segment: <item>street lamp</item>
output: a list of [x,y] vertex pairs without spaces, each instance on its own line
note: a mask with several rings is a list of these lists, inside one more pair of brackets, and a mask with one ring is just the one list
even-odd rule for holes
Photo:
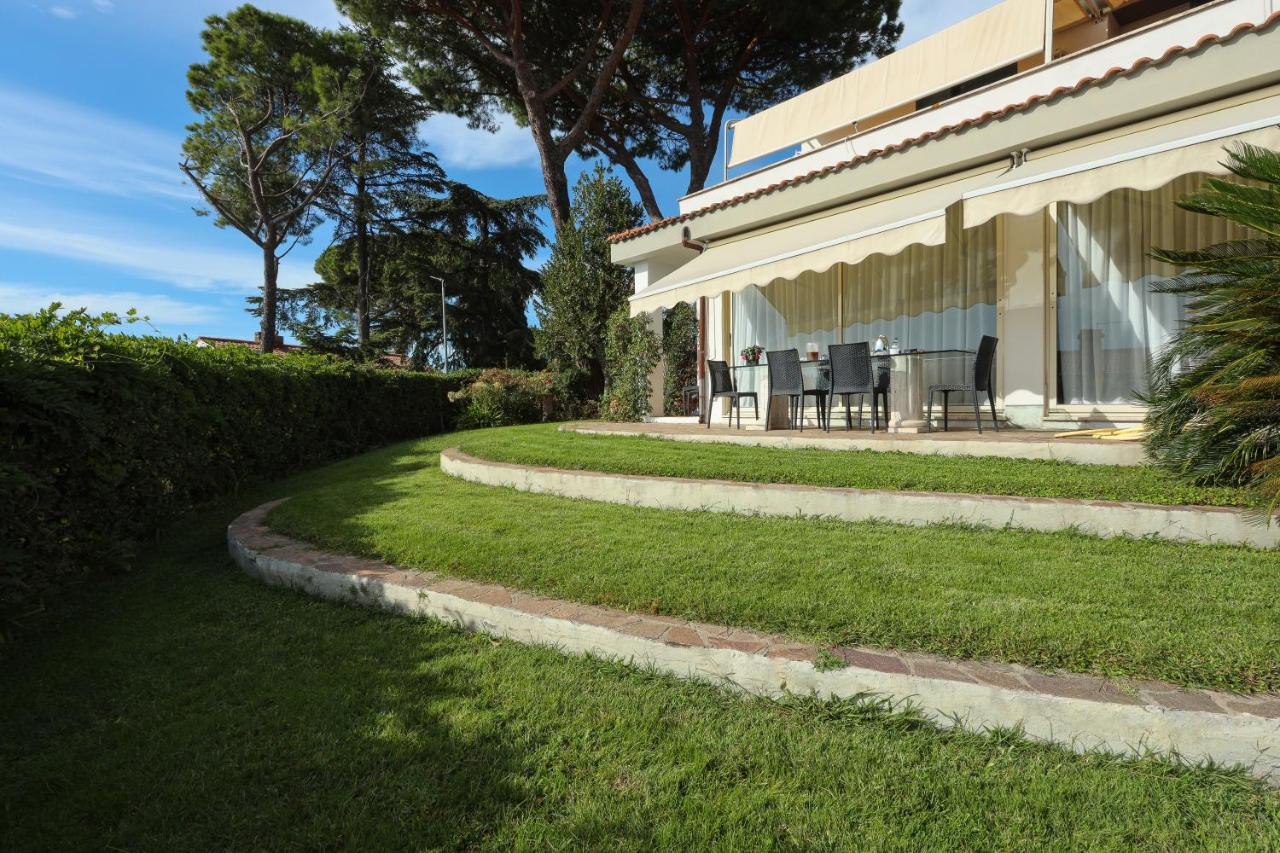
[[442,335],[443,363],[444,371],[448,373],[449,363],[449,357],[447,333],[445,282],[442,277],[433,275],[428,277],[430,278],[439,281],[441,289],[441,315]]

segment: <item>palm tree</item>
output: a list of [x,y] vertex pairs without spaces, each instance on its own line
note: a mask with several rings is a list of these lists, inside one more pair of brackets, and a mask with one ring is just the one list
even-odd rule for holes
[[1146,444],[1149,455],[1162,466],[1197,483],[1243,486],[1254,490],[1268,520],[1280,502],[1280,153],[1249,145],[1228,150],[1227,170],[1250,183],[1211,178],[1197,191],[1179,200],[1179,206],[1192,212],[1225,218],[1248,229],[1250,237],[1191,251],[1153,250],[1153,257],[1187,271],[1153,286],[1156,291],[1187,296],[1187,322],[1155,361],[1149,395]]

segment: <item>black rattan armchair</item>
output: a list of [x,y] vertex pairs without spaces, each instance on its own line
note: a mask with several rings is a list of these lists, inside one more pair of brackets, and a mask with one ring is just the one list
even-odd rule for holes
[[850,398],[854,395],[858,395],[858,428],[862,427],[863,407],[865,395],[870,394],[872,398],[871,420],[873,434],[880,425],[878,399],[884,399],[884,424],[888,427],[888,370],[875,364],[870,354],[870,347],[866,341],[848,344],[835,344],[828,348],[831,381],[826,418],[826,429],[830,432],[831,416],[838,396],[844,396],[846,429],[852,429]]
[[748,397],[753,403],[753,414],[758,419],[758,396],[756,391],[739,391],[735,389],[730,368],[726,361],[707,360],[710,385],[710,393],[708,397],[706,415],[707,428],[710,428],[715,399],[726,398],[731,401],[730,422],[736,409],[737,415],[737,426],[741,428],[741,401]]
[[803,406],[806,398],[813,397],[817,400],[820,427],[825,426],[825,414],[827,393],[825,389],[806,389],[797,350],[771,351],[767,353],[767,362],[769,381],[769,396],[766,411],[766,429],[768,429],[773,399],[777,397],[786,397],[789,401],[789,418],[792,429],[798,422],[799,428],[803,432]]
[[985,392],[989,403],[994,429],[999,432],[994,400],[994,362],[998,339],[991,336],[982,336],[973,365],[973,371],[970,383],[952,383],[934,384],[929,387],[926,420],[929,429],[932,430],[932,406],[935,393],[943,393],[943,421],[944,431],[948,430],[948,402],[950,393],[972,393],[975,418],[978,432],[982,433],[980,405],[980,394]]

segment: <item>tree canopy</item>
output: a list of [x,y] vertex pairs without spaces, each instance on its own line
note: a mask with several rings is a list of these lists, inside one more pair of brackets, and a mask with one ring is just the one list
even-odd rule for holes
[[349,241],[354,254],[356,275],[354,298],[356,339],[359,346],[367,347],[370,341],[369,297],[371,257],[375,236],[402,228],[424,196],[445,191],[447,183],[443,169],[418,138],[418,127],[430,115],[422,98],[402,85],[395,75],[393,63],[382,42],[368,31],[341,32],[348,74],[358,83],[360,95],[342,124],[342,145],[329,189],[318,198],[318,205],[334,224],[336,242]]
[[575,187],[571,224],[558,234],[551,257],[542,270],[542,294],[536,308],[541,327],[535,331],[536,351],[552,368],[573,373],[586,399],[598,399],[604,390],[606,333],[610,316],[625,303],[633,288],[633,273],[610,262],[608,235],[638,225],[643,214],[622,183],[599,164],[581,175]]
[[[565,162],[583,144],[621,60],[640,24],[645,0],[362,0],[339,0],[339,7],[353,19],[368,24],[398,46],[408,76],[438,109],[466,117],[476,126],[493,126],[497,113],[510,113],[529,128],[540,157],[550,216],[557,232],[569,221],[570,207]],[[582,94],[581,102],[572,105],[565,97],[571,89]]]
[[280,257],[314,230],[319,221],[314,205],[327,188],[341,157],[342,127],[359,94],[354,80],[345,74],[341,38],[336,34],[318,30],[300,21],[245,5],[224,16],[209,16],[201,38],[209,61],[192,65],[188,74],[188,101],[201,119],[188,127],[181,168],[216,215],[215,225],[234,227],[257,245],[263,254],[262,349],[269,352],[276,346],[276,283]]
[[650,158],[669,171],[689,168],[688,191],[702,189],[720,145],[721,128],[729,111],[753,112],[845,72],[866,58],[889,53],[901,33],[898,0],[815,0],[792,4],[763,0],[496,0],[339,0],[341,8],[358,21],[368,22],[395,44],[413,80],[439,110],[465,116],[476,126],[493,127],[497,113],[509,112],[529,128],[539,151],[553,224],[561,231],[570,212],[565,163],[570,153],[603,155],[629,175],[650,218],[662,213],[645,169]]
[[850,70],[864,60],[889,54],[901,34],[900,0],[808,0],[802,3],[781,3],[774,0],[652,0],[631,48],[626,52],[589,139],[591,145],[627,171],[652,219],[662,214],[638,160],[652,157],[664,170],[688,170],[687,193],[703,189],[720,146],[722,127],[729,112],[750,114],[810,89]]
[[534,362],[533,339],[525,311],[539,284],[538,274],[522,265],[522,259],[545,245],[537,217],[542,198],[493,199],[463,184],[450,183],[446,195],[422,198],[408,206],[405,225],[367,237],[369,337],[363,345],[359,339],[355,306],[359,282],[359,254],[354,236],[334,243],[315,263],[319,281],[307,287],[281,292],[282,325],[310,348],[320,351],[376,358],[389,351],[405,354],[417,365],[443,367],[440,276],[445,279],[451,359],[448,366],[531,366]]

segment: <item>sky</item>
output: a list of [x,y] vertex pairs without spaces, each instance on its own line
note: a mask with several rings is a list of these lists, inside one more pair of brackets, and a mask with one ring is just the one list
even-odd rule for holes
[[[96,312],[135,309],[149,318],[150,333],[251,338],[257,321],[245,312],[245,297],[255,293],[261,282],[261,254],[245,237],[192,212],[200,202],[177,168],[185,127],[195,119],[184,98],[187,66],[203,59],[199,38],[204,18],[240,5],[228,0],[0,0],[0,313],[32,312],[54,301]],[[543,193],[537,155],[527,131],[508,120],[497,133],[471,129],[455,117],[440,115],[426,121],[421,135],[452,177],[498,197]],[[904,0],[905,45],[993,4],[996,0]],[[313,265],[328,236],[320,230],[311,244],[297,247],[281,264],[280,285],[293,288],[314,281]],[[330,28],[342,23],[331,0],[260,0],[259,6]],[[673,213],[687,178],[652,167],[649,172],[664,213]],[[535,268],[545,259],[546,251],[525,261]],[[571,182],[585,164],[570,163]],[[723,172],[718,161],[712,169],[713,180]]]

